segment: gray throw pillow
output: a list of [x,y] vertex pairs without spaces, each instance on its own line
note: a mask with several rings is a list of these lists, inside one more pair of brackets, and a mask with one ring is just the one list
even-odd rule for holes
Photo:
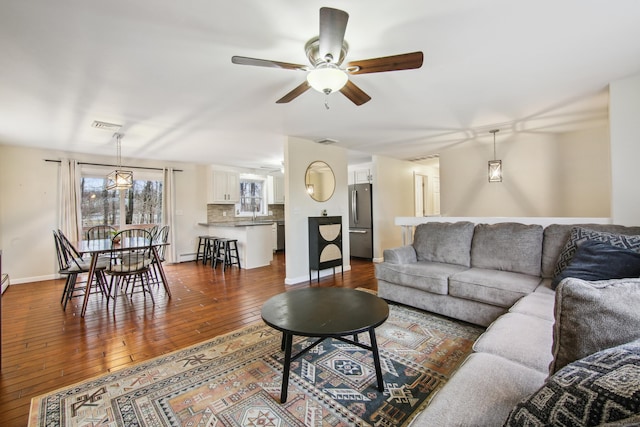
[[617,347],[603,350],[567,365],[555,374],[536,392],[515,406],[504,425],[508,427],[527,426],[601,426],[606,423],[615,423],[615,425],[635,425],[632,420],[636,420],[640,412],[640,339]]
[[440,222],[431,222],[418,225],[415,231],[413,244],[417,257],[417,261],[425,261],[447,263],[470,267],[470,257],[471,243],[474,231],[474,223],[464,221],[454,223]]
[[573,278],[567,278],[560,283],[556,291],[552,352],[553,360],[550,366],[550,374],[553,374],[566,365],[596,352],[640,338],[640,279],[621,279],[605,281],[591,282]]
[[554,277],[550,286],[554,290],[559,282],[568,277],[572,277],[590,281],[606,280],[611,279],[634,278],[640,277],[640,253],[627,249],[614,246],[607,243],[592,240],[588,240],[579,245],[569,264],[558,275]]
[[573,227],[571,231],[568,239],[558,258],[556,266],[554,270],[553,277],[558,276],[562,271],[568,265],[580,244],[588,240],[593,240],[607,243],[617,247],[629,249],[640,253],[640,236],[636,235],[628,235],[616,234],[588,229],[581,227]]

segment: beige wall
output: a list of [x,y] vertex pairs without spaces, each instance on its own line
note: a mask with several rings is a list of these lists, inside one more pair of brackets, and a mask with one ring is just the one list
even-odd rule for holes
[[[342,216],[343,224],[343,263],[346,270],[350,268],[349,256],[348,219],[347,150],[336,146],[329,146],[298,138],[290,137],[285,143],[285,214],[286,276],[285,283],[292,284],[309,280],[308,237],[308,216],[320,216],[324,209],[329,216]],[[305,186],[305,173],[308,165],[316,160],[321,160],[327,163],[333,171],[336,181],[336,187],[333,195],[327,202],[318,202],[314,200],[307,194]],[[323,274],[330,274],[326,270]]]
[[612,218],[615,223],[627,225],[640,225],[640,191],[638,185],[638,164],[640,157],[640,73],[630,77],[613,82],[610,86],[610,111],[612,182]]
[[[52,230],[59,227],[58,194],[60,163],[45,162],[44,158],[56,160],[66,157],[86,162],[112,163],[114,159],[46,150],[0,145],[0,247],[3,251],[3,271],[10,274],[12,284],[54,278],[57,268]],[[181,163],[163,163],[148,161],[123,159],[123,163],[149,167],[171,166],[184,171],[175,173],[176,215],[176,252],[179,258],[188,257],[195,252],[198,235],[203,233],[203,228],[196,223],[206,221],[206,167]]]
[[379,156],[373,156],[373,194],[374,254],[374,260],[382,260],[384,249],[400,246],[402,243],[400,227],[393,224],[396,216],[414,216],[414,173],[428,175],[433,173],[433,168],[424,167],[416,163]]
[[459,147],[440,154],[441,215],[446,216],[456,216],[489,217],[493,216],[516,217],[610,217],[610,171],[608,127],[597,127],[590,129],[560,134],[526,133],[496,134],[496,157],[503,162],[503,183],[489,183],[487,177],[487,161],[493,158],[493,140],[491,135],[471,140]]

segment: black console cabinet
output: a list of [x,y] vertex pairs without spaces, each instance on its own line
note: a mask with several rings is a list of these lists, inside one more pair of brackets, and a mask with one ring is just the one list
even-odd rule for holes
[[310,283],[312,280],[312,270],[317,271],[317,280],[319,283],[320,271],[327,268],[333,268],[335,275],[335,267],[340,266],[343,275],[342,227],[342,217],[338,216],[323,216],[319,217],[308,217],[309,246],[309,271]]

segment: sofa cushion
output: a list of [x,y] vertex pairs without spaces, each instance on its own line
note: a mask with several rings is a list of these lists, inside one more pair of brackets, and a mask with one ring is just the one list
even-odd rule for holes
[[562,224],[554,224],[547,226],[544,230],[544,236],[542,254],[542,278],[552,278],[554,275],[554,270],[557,264],[558,258],[568,239],[572,228],[578,226],[598,231],[603,231],[615,234],[634,235],[640,235],[640,227],[628,227],[619,225],[607,224],[576,224],[572,225]]
[[637,416],[640,412],[640,348],[640,341],[635,341],[617,347],[606,349],[569,364],[556,373],[537,391],[526,399],[516,405],[510,414],[505,425],[509,427],[524,426],[563,425],[598,426],[608,423],[624,422],[618,425],[632,425],[626,423],[630,418],[638,420]]
[[536,288],[540,281],[540,277],[505,271],[491,270],[476,268],[472,268],[453,274],[449,280],[449,294],[452,296],[476,301],[503,307],[510,307],[520,298],[532,292]]
[[567,278],[560,283],[556,291],[555,314],[555,321],[553,333],[553,360],[548,371],[552,374],[572,362],[604,349],[625,343],[640,338],[640,316],[637,311],[640,306],[640,279],[623,279],[595,282],[588,282],[573,278]]
[[555,288],[560,281],[567,277],[572,277],[590,281],[629,278],[635,278],[640,277],[640,253],[629,249],[614,246],[607,243],[593,240],[587,240],[578,246],[569,264],[556,276],[552,279],[552,287]]
[[534,292],[522,298],[514,305],[509,310],[508,312],[525,314],[543,319],[552,322],[554,321],[554,312],[555,296],[552,292],[551,294],[539,292]]
[[515,272],[535,276],[540,276],[543,229],[541,225],[529,225],[506,222],[497,224],[476,224],[471,247],[471,266],[481,268]]
[[543,278],[538,286],[535,290],[534,292],[537,293],[547,294],[555,297],[555,286],[552,290],[551,285],[551,279],[549,278]]
[[548,372],[548,367],[552,359],[552,336],[553,322],[526,314],[509,312],[505,314],[492,323],[473,345],[474,351],[494,354],[524,365],[545,374]]
[[418,261],[428,261],[453,264],[470,267],[470,257],[471,243],[474,231],[474,224],[470,222],[463,222],[454,223],[440,222],[431,222],[418,225],[415,230],[413,246],[416,252]]
[[448,278],[453,274],[464,270],[467,268],[458,265],[430,262],[419,262],[407,264],[392,264],[386,262],[375,264],[376,278],[392,283],[446,296],[448,292]]
[[607,232],[594,230],[581,227],[573,227],[570,232],[569,236],[562,250],[559,255],[553,276],[556,277],[566,268],[572,259],[576,251],[578,246],[587,241],[595,241],[604,242],[620,248],[624,248],[632,250],[636,252],[640,252],[640,235],[635,235],[615,234]]
[[445,426],[449,427],[464,426],[501,426],[513,408],[518,402],[538,389],[544,383],[545,374],[495,355],[484,353],[475,353],[470,355],[440,391],[438,391],[423,412],[416,417],[412,424],[414,426]]

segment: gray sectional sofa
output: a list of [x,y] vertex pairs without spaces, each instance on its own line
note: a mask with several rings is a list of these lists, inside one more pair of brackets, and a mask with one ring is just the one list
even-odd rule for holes
[[[463,221],[454,223],[430,222],[416,227],[413,244],[384,251],[384,262],[377,264],[378,294],[383,298],[480,325],[489,327],[474,345],[473,352],[413,422],[413,426],[490,426],[511,425],[598,425],[584,418],[607,419],[601,406],[590,401],[572,408],[581,414],[571,414],[562,405],[577,399],[563,387],[576,381],[562,381],[562,375],[576,376],[575,369],[591,369],[591,365],[575,367],[590,357],[600,357],[601,350],[625,352],[636,358],[634,374],[626,375],[633,395],[625,401],[632,409],[620,409],[616,416],[627,421],[615,425],[629,425],[640,420],[640,340],[640,303],[640,279],[588,281],[562,276],[573,272],[583,256],[575,251],[587,240],[599,239],[640,253],[640,227],[594,224],[569,225],[555,224],[546,227],[507,222],[494,224],[479,224]],[[608,391],[610,396],[626,395],[624,391]],[[581,391],[581,396],[594,396],[593,390]],[[617,236],[630,236],[618,245]],[[633,347],[620,350],[615,346],[624,345]],[[601,276],[606,268],[595,268]],[[609,371],[598,375],[612,375]]]

